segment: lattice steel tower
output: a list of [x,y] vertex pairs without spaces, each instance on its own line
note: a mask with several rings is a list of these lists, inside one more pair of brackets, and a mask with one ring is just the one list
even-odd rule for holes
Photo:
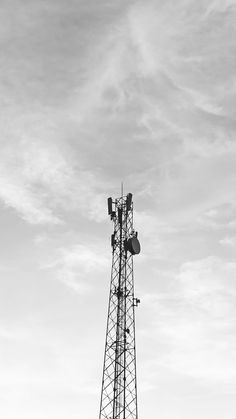
[[135,333],[135,309],[140,301],[134,297],[133,255],[140,253],[140,246],[137,235],[133,228],[133,208],[132,195],[130,192],[126,197],[122,196],[117,199],[108,198],[108,213],[114,223],[114,231],[111,237],[112,255],[112,267],[110,291],[105,349],[101,398],[99,419],[138,419],[137,402],[136,356]]

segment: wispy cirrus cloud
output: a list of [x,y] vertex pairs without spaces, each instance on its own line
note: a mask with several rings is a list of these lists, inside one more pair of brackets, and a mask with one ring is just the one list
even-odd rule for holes
[[[235,172],[232,165],[228,169],[227,180],[221,182],[230,153],[233,161],[236,152],[233,143],[235,128],[232,110],[235,106],[234,81],[234,2],[226,2],[223,7],[219,2],[198,3],[182,1],[175,4],[169,1],[164,5],[150,1],[146,3],[135,2],[128,7],[118,9],[116,16],[112,6],[108,22],[105,13],[103,28],[95,19],[97,9],[91,8],[86,18],[93,24],[93,31],[85,31],[81,26],[69,25],[70,17],[75,5],[71,4],[63,18],[64,6],[53,4],[41,10],[35,3],[31,13],[38,18],[32,21],[29,14],[23,15],[23,5],[18,6],[21,12],[14,23],[22,34],[21,40],[12,39],[10,28],[5,28],[4,39],[19,44],[22,52],[20,58],[16,48],[4,50],[6,64],[15,59],[15,72],[9,74],[2,70],[10,83],[3,85],[6,117],[9,132],[14,141],[3,145],[1,197],[4,202],[18,211],[24,218],[32,223],[59,223],[60,213],[68,208],[80,210],[86,206],[81,197],[94,195],[100,206],[105,195],[103,191],[124,177],[128,184],[135,184],[135,188],[147,195],[151,190],[153,198],[158,194],[165,208],[177,204],[177,195],[182,208],[187,206],[182,199],[194,189],[195,201],[205,201],[207,207],[215,205],[210,179],[218,175],[218,187],[221,191],[220,204],[231,199],[232,191],[231,185],[235,180]],[[64,26],[59,29],[57,20],[51,18],[54,14],[64,20]],[[85,40],[88,48],[84,49],[79,40]],[[24,56],[32,58],[26,67]],[[92,217],[97,217],[92,208],[88,213]],[[87,8],[82,8],[81,14],[87,13]],[[44,66],[38,66],[39,56]],[[53,33],[58,33],[59,38],[54,38]],[[23,110],[24,118],[19,117]],[[188,176],[189,186],[185,185]],[[97,34],[97,43],[93,42]],[[228,196],[225,191],[228,184]]]
[[[103,146],[110,155],[114,165],[114,177],[118,166],[130,182],[136,182],[135,178],[139,179],[138,188],[142,189],[154,199],[158,195],[158,202],[165,208],[179,208],[185,218],[187,207],[195,212],[192,216],[196,217],[196,211],[203,212],[212,207],[233,201],[232,186],[235,181],[235,146],[233,140],[235,125],[229,104],[236,99],[229,88],[233,81],[233,24],[234,8],[224,10],[215,3],[211,13],[206,12],[206,5],[204,1],[195,8],[193,2],[182,2],[178,5],[168,2],[162,7],[151,2],[144,5],[140,2],[131,7],[124,19],[118,23],[119,32],[114,30],[104,45],[104,52],[98,71],[91,74],[83,88],[94,93],[96,104],[89,107],[90,99],[88,99],[88,111],[84,127],[89,142],[93,139],[94,129],[101,134],[102,142],[98,142],[98,147]],[[118,140],[123,153],[126,157],[125,161],[118,162],[112,151],[114,143]],[[142,164],[142,176],[138,178],[140,170],[140,160],[130,158],[131,142],[133,155],[140,155],[143,149]],[[107,167],[102,155],[98,157],[104,168],[103,172],[107,173],[111,166]],[[92,117],[95,124],[91,127],[86,127],[87,122]],[[223,67],[221,54],[224,49],[225,62]],[[227,81],[225,77],[225,68],[229,69]],[[99,89],[94,89],[94,83],[99,83]],[[212,185],[217,182],[218,190]],[[89,155],[93,162],[93,152]],[[113,140],[110,138],[113,127]],[[147,143],[150,151],[147,156]]]

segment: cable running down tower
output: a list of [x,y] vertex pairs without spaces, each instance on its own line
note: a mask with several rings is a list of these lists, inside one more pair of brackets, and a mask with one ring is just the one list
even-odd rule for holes
[[140,245],[137,237],[137,233],[133,228],[133,207],[132,194],[130,193],[126,196],[122,196],[117,199],[108,198],[108,212],[114,224],[114,231],[111,237],[112,255],[112,267],[108,314],[103,372],[102,388],[99,419],[138,419],[137,404],[136,354],[135,335],[135,310],[140,300],[134,297],[133,255],[140,253]]

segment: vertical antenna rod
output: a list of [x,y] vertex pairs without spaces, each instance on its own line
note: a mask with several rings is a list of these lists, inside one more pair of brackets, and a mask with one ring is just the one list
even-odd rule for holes
[[131,192],[123,198],[123,183],[122,186],[122,196],[114,201],[108,197],[108,212],[114,224],[114,231],[111,237],[112,255],[112,268],[110,290],[105,348],[102,387],[99,419],[138,419],[137,404],[136,352],[135,337],[135,310],[140,300],[134,297],[133,255],[140,253],[140,246],[137,235],[133,228],[133,205]]

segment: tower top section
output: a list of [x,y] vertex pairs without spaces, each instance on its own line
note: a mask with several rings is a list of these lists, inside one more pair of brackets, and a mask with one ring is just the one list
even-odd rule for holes
[[114,199],[110,196],[107,201],[108,207],[108,214],[115,225],[114,232],[111,239],[111,243],[113,248],[114,249],[118,241],[120,242],[120,240],[117,240],[119,234],[123,238],[122,243],[126,252],[129,251],[133,255],[140,253],[141,247],[138,238],[138,233],[133,228],[133,197],[132,193],[128,193],[126,196],[122,196],[119,198]]
[[110,196],[108,199],[108,215],[110,215],[112,220],[116,215],[115,207],[121,208],[127,212],[128,214],[128,211],[132,210],[133,206],[132,195],[132,193],[128,193],[125,197],[123,196],[114,200]]

